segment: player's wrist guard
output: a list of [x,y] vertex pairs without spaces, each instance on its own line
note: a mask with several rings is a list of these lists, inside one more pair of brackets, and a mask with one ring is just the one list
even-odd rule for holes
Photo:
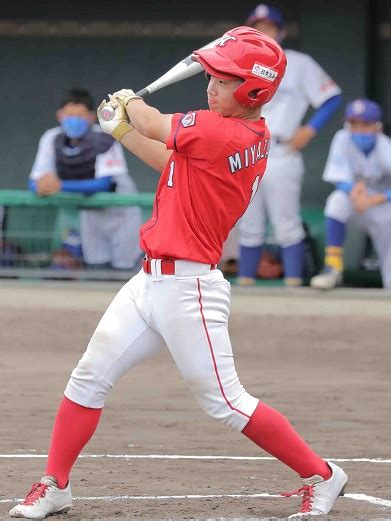
[[128,123],[123,121],[122,121],[115,127],[111,134],[117,141],[121,141],[124,135],[136,129]]

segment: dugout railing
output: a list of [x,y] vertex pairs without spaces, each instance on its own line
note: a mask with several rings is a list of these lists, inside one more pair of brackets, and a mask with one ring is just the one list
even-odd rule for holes
[[[127,280],[134,273],[130,271],[112,270],[86,270],[82,265],[72,269],[62,268],[53,269],[53,254],[61,248],[66,231],[78,230],[78,218],[79,210],[85,208],[104,208],[118,206],[138,206],[142,209],[144,221],[151,215],[154,193],[138,193],[129,195],[110,193],[101,193],[88,196],[80,194],[58,193],[44,198],[29,191],[19,190],[0,190],[0,209],[3,208],[3,217],[0,221],[1,225],[0,244],[0,278],[26,278],[88,280]],[[348,235],[348,242],[346,246],[344,279],[347,284],[369,287],[381,287],[381,283],[376,256],[366,238],[354,231]],[[323,208],[303,207],[302,218],[306,224],[316,248],[319,259],[323,259],[324,237]]]
[[0,243],[0,278],[23,278],[109,280],[126,280],[132,275],[132,271],[112,270],[86,270],[81,262],[79,266],[68,269],[65,264],[61,269],[53,267],[53,255],[63,247],[64,235],[79,230],[79,210],[90,208],[104,208],[120,206],[138,206],[142,209],[144,220],[148,218],[152,209],[154,193],[138,193],[129,195],[110,193],[101,193],[88,196],[81,194],[58,193],[50,196],[42,197],[29,191],[17,190],[0,190],[0,205],[3,209]]

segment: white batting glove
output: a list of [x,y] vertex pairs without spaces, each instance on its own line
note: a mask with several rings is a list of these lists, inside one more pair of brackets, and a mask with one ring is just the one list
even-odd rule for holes
[[[126,110],[123,104],[119,102],[116,102],[110,95],[110,100],[108,103],[105,98],[99,106],[97,110],[97,115],[99,123],[104,133],[111,134],[118,142],[122,139],[124,135],[135,129],[130,123],[129,119],[127,115]],[[103,119],[101,112],[103,108],[108,106],[115,110],[114,116],[111,120],[107,121]]]
[[120,90],[115,92],[111,95],[110,99],[114,99],[118,101],[124,105],[125,109],[127,105],[131,100],[142,99],[141,97],[135,94],[133,90],[129,89],[122,89]]

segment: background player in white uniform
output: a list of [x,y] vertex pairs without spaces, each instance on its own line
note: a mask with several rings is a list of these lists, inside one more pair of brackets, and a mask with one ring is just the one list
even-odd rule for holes
[[[272,100],[265,105],[262,114],[265,118],[271,133],[271,145],[267,168],[262,183],[262,189],[258,191],[251,204],[238,225],[240,251],[239,274],[238,283],[242,285],[254,284],[258,265],[265,239],[265,229],[268,218],[272,226],[275,240],[282,247],[282,259],[284,270],[285,284],[289,286],[301,285],[303,280],[304,264],[304,241],[305,235],[300,214],[300,199],[304,168],[301,150],[310,142],[329,119],[341,103],[341,90],[316,62],[308,55],[297,51],[286,49],[287,71],[278,91]],[[261,4],[250,15],[246,24],[260,30],[280,42],[284,37],[284,21],[280,10]],[[317,110],[309,121],[302,127],[301,122],[310,104]]]
[[346,233],[346,226],[348,221],[369,235],[379,257],[383,286],[391,289],[391,139],[382,133],[382,114],[380,106],[373,101],[366,99],[357,99],[348,104],[345,111],[345,128],[338,131],[333,138],[323,176],[324,180],[336,185],[336,190],[331,193],[327,200],[325,208],[326,242],[325,266],[323,272],[311,279],[311,286],[320,289],[330,289],[342,283],[343,263],[343,249]]
[[[47,130],[40,139],[38,150],[30,175],[29,188],[41,195],[47,195],[62,191],[90,194],[98,192],[111,192],[131,194],[137,192],[136,186],[129,174],[122,147],[111,137],[103,133],[99,125],[95,124],[96,118],[93,101],[89,92],[83,89],[72,89],[66,93],[56,114],[60,126]],[[141,210],[137,207],[114,207],[103,209],[88,209],[80,211],[80,230],[84,261],[88,267],[102,268],[131,269],[137,265],[141,256],[139,245],[139,229],[141,222]]]

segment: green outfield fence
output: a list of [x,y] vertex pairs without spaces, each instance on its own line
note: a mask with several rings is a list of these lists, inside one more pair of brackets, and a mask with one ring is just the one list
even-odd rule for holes
[[[134,273],[115,270],[88,270],[81,268],[55,270],[51,267],[53,255],[61,246],[65,232],[79,228],[78,218],[80,209],[93,208],[104,208],[116,206],[138,206],[142,209],[144,220],[148,219],[151,213],[155,193],[139,193],[128,195],[109,193],[101,193],[88,196],[81,194],[60,193],[44,197],[38,196],[30,191],[16,190],[0,190],[0,207],[4,208],[0,240],[0,278],[29,278],[107,280],[126,280]],[[345,278],[351,285],[380,287],[381,283],[376,258],[366,238],[357,233],[350,233],[346,249],[345,262],[346,267]],[[315,245],[319,259],[323,259],[324,239],[323,208],[303,207],[302,217],[308,228]]]

